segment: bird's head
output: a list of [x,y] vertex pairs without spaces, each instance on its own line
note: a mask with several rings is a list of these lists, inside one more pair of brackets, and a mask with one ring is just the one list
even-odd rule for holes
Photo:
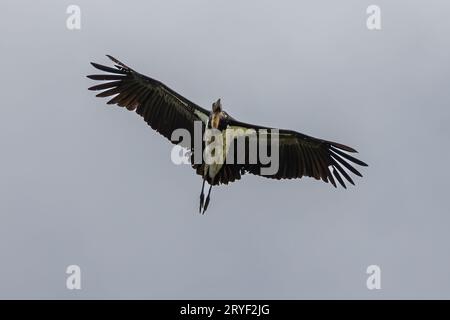
[[217,101],[212,104],[212,109],[213,113],[217,113],[222,111],[222,108],[221,101],[219,98]]

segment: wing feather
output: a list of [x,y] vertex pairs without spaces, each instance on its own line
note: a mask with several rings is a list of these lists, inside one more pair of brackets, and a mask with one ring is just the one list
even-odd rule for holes
[[115,104],[137,113],[142,116],[149,125],[158,132],[170,140],[172,133],[175,129],[182,128],[189,130],[193,139],[194,133],[194,125],[195,121],[201,121],[203,128],[206,124],[209,116],[209,112],[192,102],[182,96],[162,83],[156,80],[141,74],[132,69],[113,57],[108,56],[114,63],[115,68],[113,68],[95,63],[91,63],[92,67],[107,73],[101,74],[96,74],[86,76],[90,79],[98,81],[109,81],[92,86],[88,89],[94,91],[101,91],[95,96],[100,97],[112,97],[106,104]]
[[[243,164],[245,170],[250,173],[263,176],[268,178],[283,179],[299,178],[306,176],[329,183],[336,187],[336,180],[343,188],[347,188],[344,179],[353,185],[355,184],[349,173],[362,177],[361,173],[353,166],[357,165],[362,166],[368,166],[364,162],[348,154],[358,152],[349,146],[326,140],[319,139],[291,130],[277,129],[279,141],[279,167],[276,173],[269,175],[261,175],[261,168],[265,167],[262,163],[252,164]],[[260,129],[270,130],[270,128],[261,126],[243,123],[231,118],[228,126],[233,128],[237,127],[245,129],[253,129],[257,131]],[[261,139],[261,135],[257,134],[258,139]],[[248,147],[245,151],[249,152]],[[272,131],[271,134],[277,134]]]

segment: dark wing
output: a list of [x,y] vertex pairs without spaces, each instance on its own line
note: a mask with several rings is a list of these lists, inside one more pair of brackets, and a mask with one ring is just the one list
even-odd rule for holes
[[[354,165],[367,166],[367,164],[348,154],[357,152],[353,148],[334,142],[319,139],[289,130],[277,129],[278,133],[270,132],[271,128],[247,124],[230,118],[228,127],[233,128],[253,129],[257,132],[258,144],[260,139],[266,139],[271,136],[260,135],[260,129],[265,129],[272,134],[277,134],[279,139],[279,166],[278,171],[271,175],[261,175],[261,169],[264,165],[260,163],[259,158],[256,164],[252,164],[247,161],[242,167],[247,172],[269,178],[280,179],[285,179],[300,178],[304,176],[313,177],[318,180],[321,179],[325,182],[329,182],[336,187],[335,178],[345,189],[346,187],[343,178],[354,185],[353,181],[349,174],[346,170],[358,176],[362,177],[361,173],[354,168]],[[249,150],[247,144],[246,153]]]
[[114,96],[107,103],[125,107],[131,111],[136,110],[152,128],[170,140],[172,133],[175,129],[182,128],[187,129],[194,138],[194,121],[201,121],[205,126],[209,116],[209,112],[180,95],[162,83],[154,79],[150,78],[135,71],[111,56],[107,55],[115,64],[115,68],[108,67],[94,63],[90,63],[96,68],[107,73],[86,76],[93,80],[107,81],[89,88],[89,90],[103,90],[96,97],[105,97]]

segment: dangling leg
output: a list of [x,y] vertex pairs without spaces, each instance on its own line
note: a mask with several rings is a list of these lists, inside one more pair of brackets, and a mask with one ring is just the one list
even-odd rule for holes
[[199,213],[203,212],[202,211],[202,209],[204,202],[204,191],[205,179],[206,181],[205,177],[203,177],[203,181],[202,186],[200,197],[200,202]]
[[210,195],[212,187],[212,184],[211,184],[209,189],[207,197],[205,203],[203,210],[203,214],[204,214],[208,207],[210,200]]

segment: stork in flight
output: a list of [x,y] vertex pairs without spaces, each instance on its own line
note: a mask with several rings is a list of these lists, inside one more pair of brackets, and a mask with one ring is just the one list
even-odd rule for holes
[[[131,111],[135,111],[155,130],[174,143],[171,139],[173,131],[180,128],[187,130],[193,138],[195,121],[201,123],[203,133],[213,129],[223,131],[228,128],[236,128],[262,130],[270,128],[238,121],[223,111],[220,99],[213,103],[211,112],[188,100],[159,81],[139,73],[112,57],[107,55],[114,63],[114,68],[91,62],[92,66],[107,73],[86,76],[93,80],[108,81],[88,88],[97,91],[102,90],[96,97],[105,97],[114,96],[107,103],[125,107]],[[342,187],[346,188],[344,179],[354,185],[353,180],[345,169],[358,176],[362,177],[361,173],[356,170],[353,165],[367,166],[367,164],[348,154],[358,152],[351,147],[330,141],[319,139],[291,130],[277,129],[279,163],[278,170],[271,175],[261,174],[264,164],[259,160],[255,163],[251,163],[247,160],[242,163],[231,163],[209,164],[204,161],[200,163],[192,163],[192,166],[203,179],[200,200],[199,212],[204,214],[209,204],[212,185],[226,184],[239,180],[241,176],[248,173],[274,179],[284,179],[301,178],[305,175],[331,184],[336,187],[335,178]],[[210,185],[206,200],[204,198],[204,190],[205,180]],[[190,143],[190,150],[193,159],[194,148]],[[259,134],[256,139],[262,139]],[[206,148],[203,144],[202,151]]]

